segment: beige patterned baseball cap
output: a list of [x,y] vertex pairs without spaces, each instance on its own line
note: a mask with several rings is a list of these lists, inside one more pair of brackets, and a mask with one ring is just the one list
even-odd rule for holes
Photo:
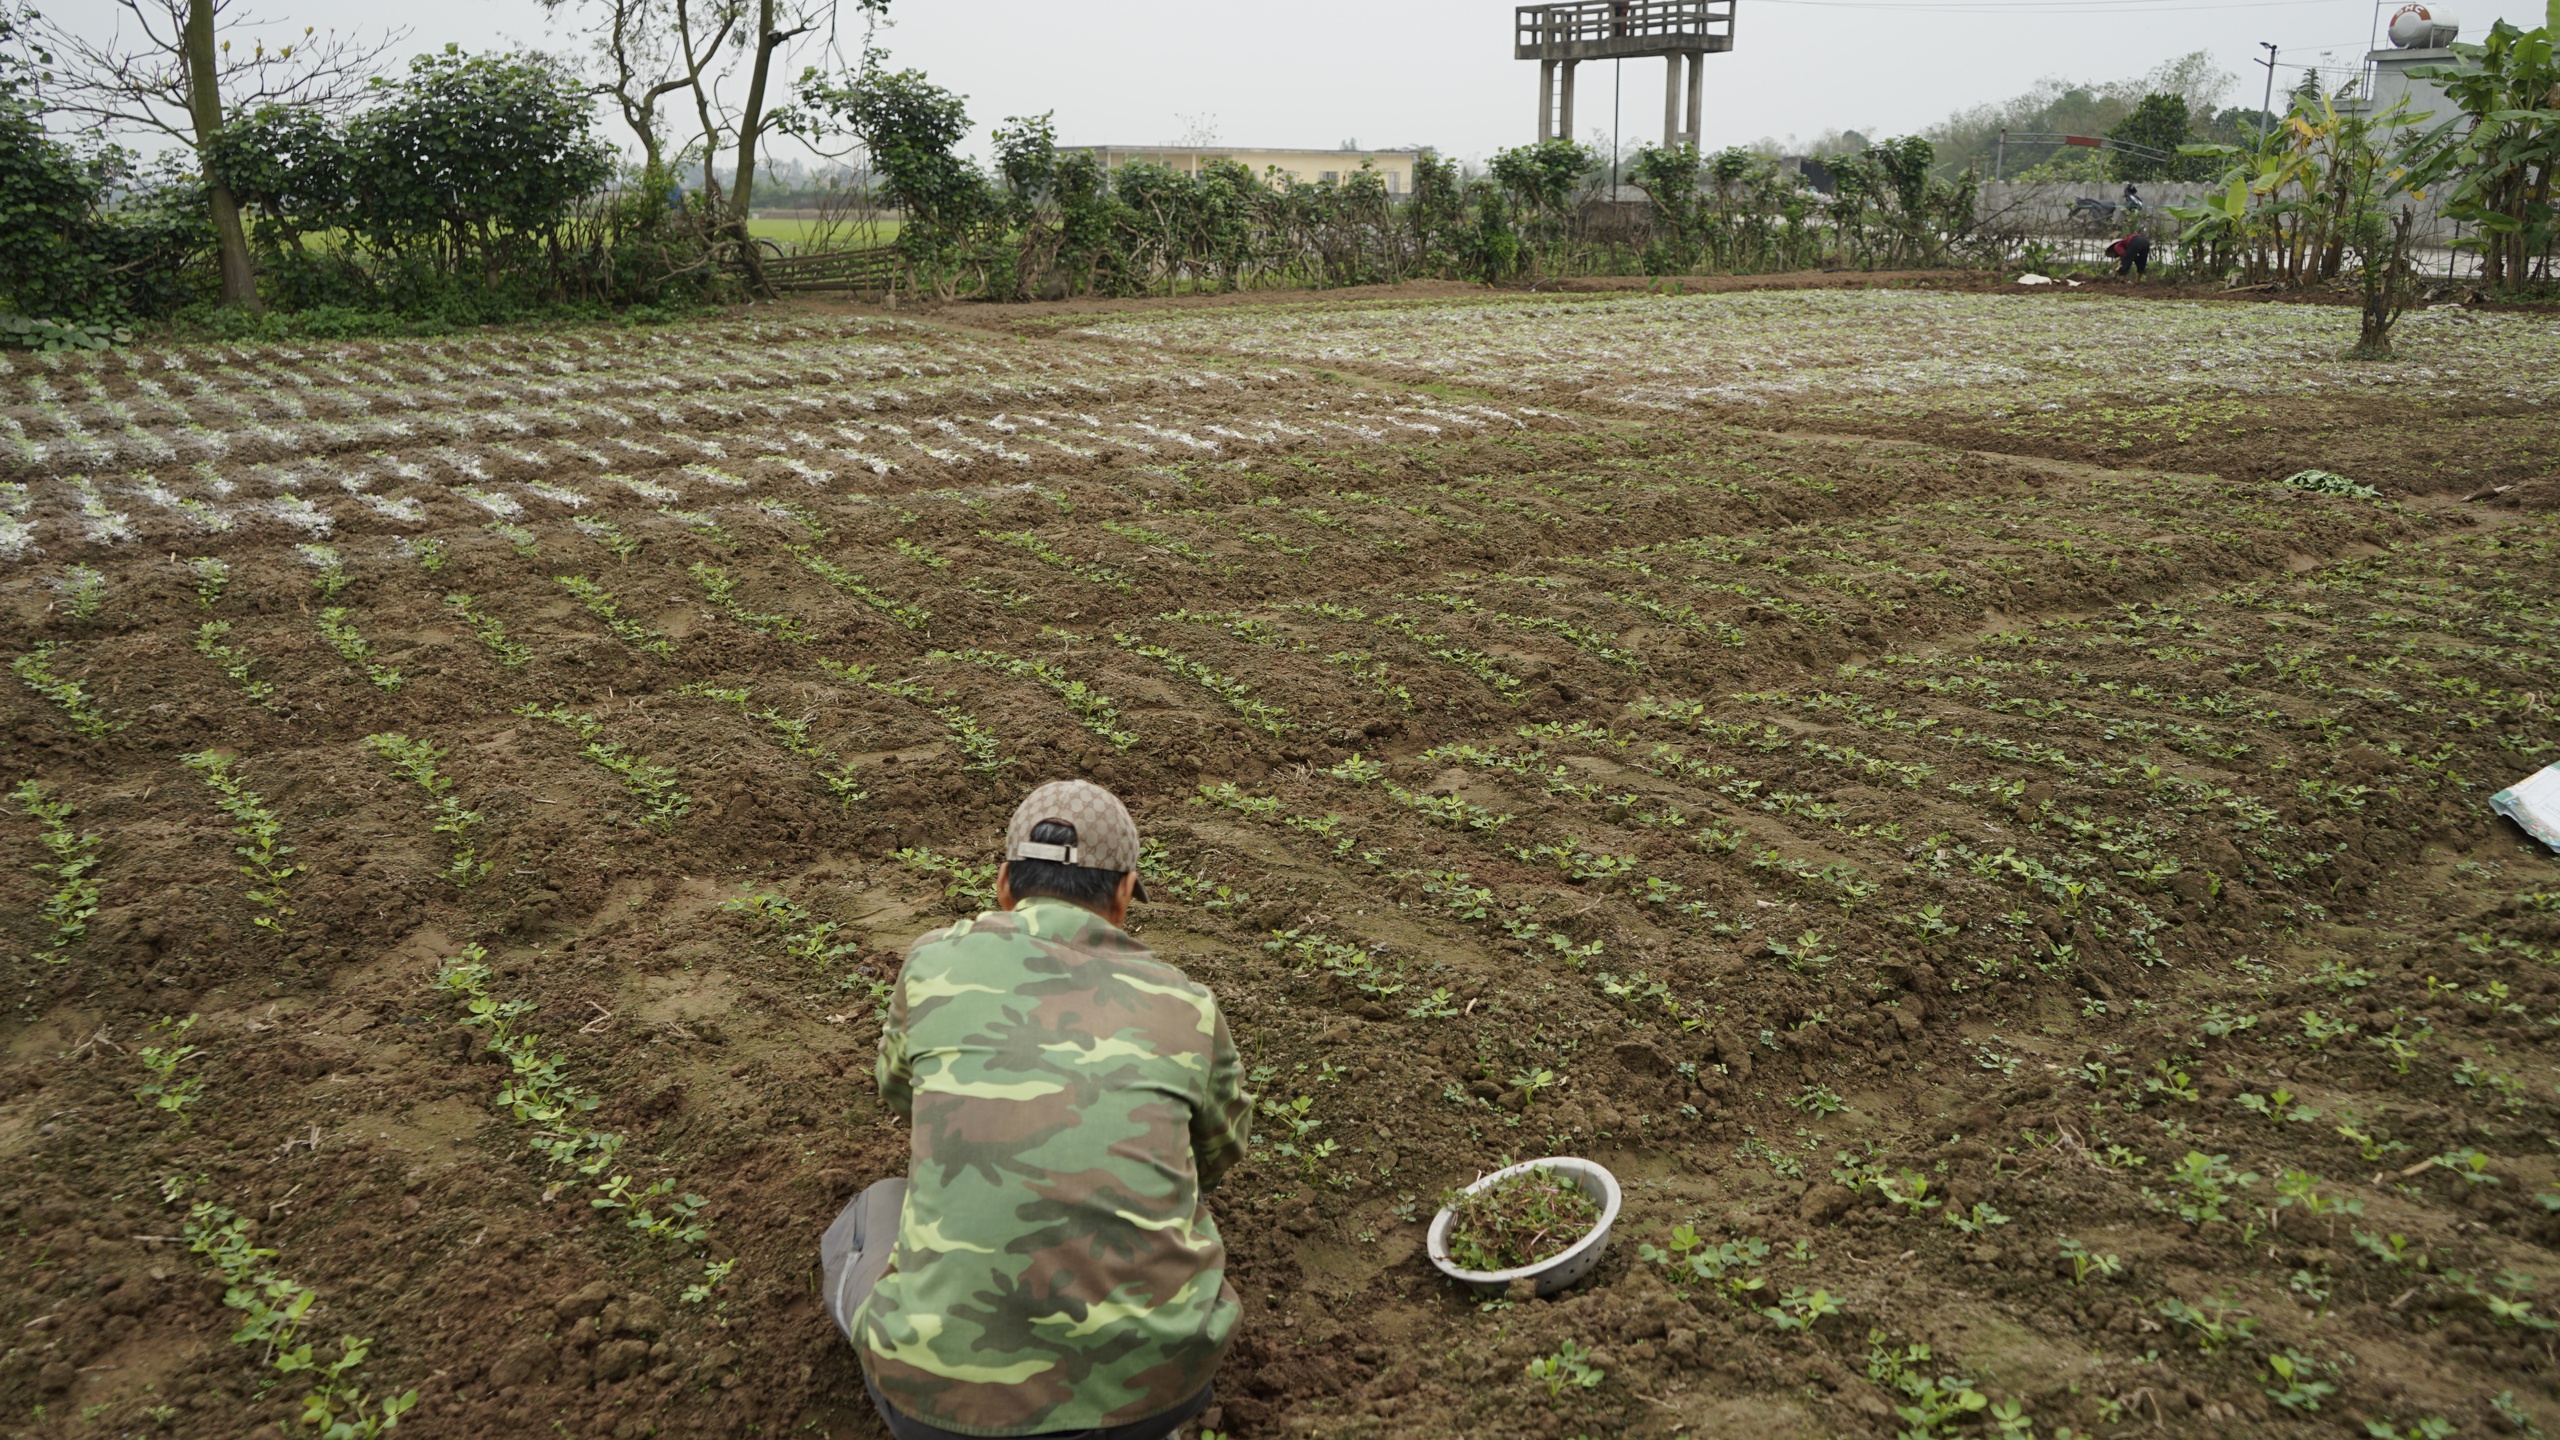
[[[1138,830],[1125,805],[1110,790],[1086,780],[1051,781],[1034,789],[1019,805],[1006,828],[1006,860],[1040,860],[1110,871],[1137,871],[1142,847]],[[1030,837],[1036,826],[1052,820],[1075,828],[1075,843],[1062,845],[1034,842]],[[1136,898],[1146,898],[1141,882]]]

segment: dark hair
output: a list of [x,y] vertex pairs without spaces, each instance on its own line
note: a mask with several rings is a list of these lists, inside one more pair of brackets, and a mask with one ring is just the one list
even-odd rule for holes
[[[1098,911],[1110,906],[1126,873],[1038,859],[1015,859],[1006,863],[1005,878],[1016,900],[1039,896],[1055,898]],[[1041,822],[1034,827],[1029,838],[1037,844],[1072,845],[1078,841],[1074,825],[1054,820]]]

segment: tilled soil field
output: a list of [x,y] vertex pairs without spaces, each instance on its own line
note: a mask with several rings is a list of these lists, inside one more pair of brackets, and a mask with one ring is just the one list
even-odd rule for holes
[[[2530,315],[2422,314],[2393,365],[2339,363],[2354,317],[2338,309],[1831,290],[1781,294],[1455,299],[937,319],[815,313],[645,330],[8,358],[0,389],[0,598],[9,620],[0,906],[13,982],[0,1087],[0,1405],[8,1434],[270,1436],[381,1423],[424,1436],[877,1435],[852,1360],[813,1295],[818,1230],[906,1148],[869,1079],[882,996],[908,940],[987,904],[1001,820],[1031,783],[1088,774],[1128,796],[1151,842],[1140,935],[1221,995],[1264,1101],[1254,1153],[1214,1199],[1249,1314],[1207,1423],[1227,1436],[2504,1434],[2560,1427],[2560,868],[2485,800],[2559,755],[2558,324]],[[1421,1253],[1441,1193],[1507,1160],[1566,1152],[1608,1164],[1628,1199],[1598,1274],[1558,1301],[1461,1295]]]

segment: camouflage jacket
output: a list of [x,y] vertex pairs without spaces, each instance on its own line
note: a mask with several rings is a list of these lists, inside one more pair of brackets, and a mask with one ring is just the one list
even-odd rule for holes
[[1239,1056],[1212,996],[1120,929],[1074,904],[1040,898],[923,936],[908,952],[881,1039],[877,1073],[882,1097],[912,1120],[912,1164],[893,1264],[856,1319],[862,1363],[873,1384],[905,1415],[963,1435],[1008,1436],[1131,1424],[1184,1402],[1211,1378],[1241,1314],[1220,1235],[1201,1198],[1245,1152],[1252,1112]]

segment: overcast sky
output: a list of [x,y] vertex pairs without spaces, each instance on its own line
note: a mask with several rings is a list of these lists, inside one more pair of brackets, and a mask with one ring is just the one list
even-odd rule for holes
[[[1535,139],[1536,65],[1510,58],[1512,5],[1485,0],[994,0],[893,0],[893,23],[879,34],[897,66],[919,68],[966,98],[980,129],[1009,115],[1054,111],[1062,142],[1165,144],[1204,121],[1224,144],[1296,147],[1429,145],[1466,158]],[[2128,0],[1738,0],[1737,49],[1707,60],[1705,147],[1854,128],[1876,135],[1912,132],[1966,106],[2008,98],[2047,76],[2102,81],[2131,77],[2191,50],[2208,49],[2235,77],[2231,103],[2258,98],[2266,72],[2252,64],[2260,40],[2282,46],[2279,90],[2299,80],[2298,63],[2356,68],[2371,32],[2402,0]],[[410,29],[409,47],[577,49],[567,28],[576,0],[554,21],[528,0],[450,0],[390,6],[375,0],[238,0],[279,34],[305,26],[377,32],[388,15]],[[1623,62],[1625,148],[1660,136],[1663,61]],[[1576,128],[1586,137],[1610,125],[1610,66],[1583,66]],[[2465,39],[2475,39],[2502,10],[2519,23],[2539,23],[2540,5],[2503,0],[2461,10]],[[48,0],[49,16],[92,28],[113,23],[115,0]],[[858,27],[840,37],[848,56],[859,47]],[[606,131],[627,143],[618,119]]]

